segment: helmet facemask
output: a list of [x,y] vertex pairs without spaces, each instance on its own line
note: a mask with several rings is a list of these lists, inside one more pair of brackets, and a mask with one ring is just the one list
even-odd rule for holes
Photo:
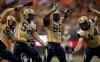
[[54,13],[53,16],[53,21],[57,22],[57,24],[60,20],[60,15],[58,13]]
[[33,14],[28,14],[27,20],[29,23],[34,20],[34,16],[36,15]]
[[23,10],[24,19],[27,21],[29,22],[27,23],[29,23],[34,20],[34,15],[35,17],[34,13],[35,13],[33,9],[32,8],[28,8],[26,6]]
[[4,32],[6,33],[4,34],[10,35],[11,32],[15,32],[16,22],[16,18],[14,16],[11,15],[7,16],[6,21],[7,19],[7,22],[6,27]]
[[85,21],[84,23],[80,23],[79,25],[81,29],[85,31],[89,29],[90,29],[90,22]]
[[15,27],[16,23],[16,20],[14,16],[8,16],[7,19],[7,25],[11,28]]

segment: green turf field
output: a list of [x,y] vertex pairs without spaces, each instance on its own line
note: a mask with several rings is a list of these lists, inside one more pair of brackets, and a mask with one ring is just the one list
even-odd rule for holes
[[[73,58],[73,62],[83,62],[82,56],[74,56]],[[92,61],[90,62],[100,62],[100,59],[96,58],[98,57],[93,57]],[[54,57],[51,62],[59,62],[59,60],[55,57]]]

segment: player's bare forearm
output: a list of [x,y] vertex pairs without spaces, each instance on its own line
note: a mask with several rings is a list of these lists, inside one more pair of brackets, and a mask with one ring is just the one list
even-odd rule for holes
[[78,44],[77,45],[75,49],[75,51],[79,51],[81,48],[83,44],[84,40],[84,38],[79,38]]
[[34,38],[43,45],[44,45],[42,40],[40,38],[37,32],[34,32],[33,35]]

